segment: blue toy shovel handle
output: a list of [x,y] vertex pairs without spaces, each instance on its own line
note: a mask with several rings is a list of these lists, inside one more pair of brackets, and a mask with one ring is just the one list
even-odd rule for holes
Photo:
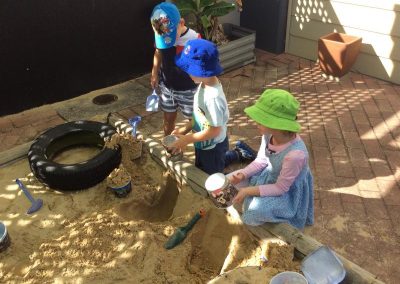
[[136,137],[137,127],[138,124],[141,120],[141,116],[136,116],[128,120],[128,122],[132,127],[132,136],[135,137]]
[[33,203],[35,202],[35,200],[30,193],[26,188],[22,182],[18,179],[15,180],[18,185],[28,199]]

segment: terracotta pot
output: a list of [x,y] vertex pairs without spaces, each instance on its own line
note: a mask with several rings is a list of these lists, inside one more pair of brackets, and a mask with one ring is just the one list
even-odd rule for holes
[[362,39],[361,37],[351,36],[346,34],[338,33],[332,33],[321,37],[318,41],[318,52],[319,64],[321,69],[325,74],[334,76],[335,77],[341,77],[347,73],[355,62],[359,53],[361,47]]

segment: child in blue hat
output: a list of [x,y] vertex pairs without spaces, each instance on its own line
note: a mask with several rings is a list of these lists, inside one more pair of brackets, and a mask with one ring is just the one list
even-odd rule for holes
[[195,151],[195,165],[207,173],[211,174],[224,171],[225,165],[225,155],[229,146],[227,134],[227,125],[229,117],[228,105],[226,99],[221,83],[217,77],[222,71],[219,61],[219,55],[216,45],[209,41],[202,39],[194,39],[187,42],[181,54],[176,57],[176,65],[188,74],[199,86],[194,97],[192,124],[186,126],[194,131],[186,135],[180,135],[178,140],[171,146],[179,149],[183,149],[190,143],[194,143]]
[[[193,105],[193,99],[197,86],[189,76],[175,65],[175,56],[181,52],[186,42],[191,39],[200,38],[199,34],[185,26],[185,21],[181,17],[179,11],[175,5],[166,1],[155,6],[151,15],[151,23],[154,31],[155,39],[155,50],[151,75],[151,84],[152,88],[157,90],[160,96],[160,105],[164,115],[163,127],[165,135],[169,135],[174,130],[177,113],[179,108],[185,118],[190,119],[192,115]],[[182,130],[187,132],[188,130]]]

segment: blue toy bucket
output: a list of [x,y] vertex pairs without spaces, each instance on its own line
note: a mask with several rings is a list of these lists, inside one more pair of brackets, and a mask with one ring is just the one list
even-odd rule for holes
[[127,196],[131,191],[132,190],[131,185],[131,179],[129,182],[122,186],[116,187],[111,187],[112,190],[117,197],[122,198]]
[[11,242],[6,226],[1,222],[0,223],[0,252],[4,251],[5,250],[9,247]]

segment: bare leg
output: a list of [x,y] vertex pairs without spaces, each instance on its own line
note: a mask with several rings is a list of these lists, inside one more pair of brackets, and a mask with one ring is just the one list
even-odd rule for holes
[[163,124],[164,132],[165,136],[169,135],[173,131],[175,127],[175,123],[177,115],[177,112],[164,112],[164,126]]

